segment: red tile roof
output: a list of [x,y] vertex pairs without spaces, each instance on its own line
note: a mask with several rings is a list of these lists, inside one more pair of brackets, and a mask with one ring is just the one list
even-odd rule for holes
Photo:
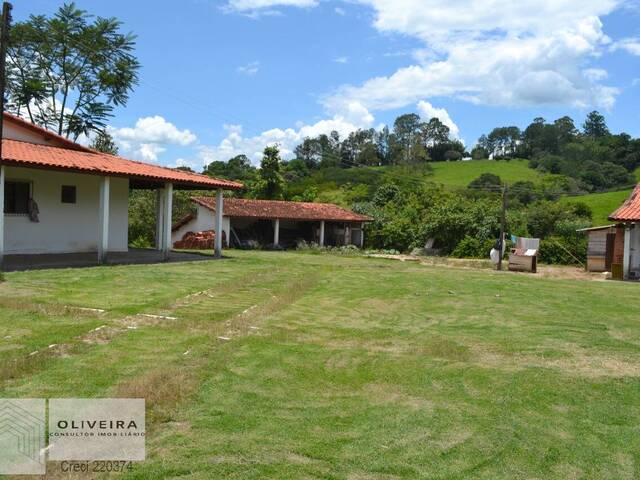
[[2,139],[2,163],[13,166],[67,170],[96,175],[119,176],[148,180],[173,183],[177,186],[206,189],[211,188],[219,188],[231,190],[237,190],[243,188],[242,184],[212,177],[129,160],[123,158],[94,151],[9,114],[4,114],[7,120],[43,134],[49,136],[65,146],[61,147],[37,144],[8,139]]
[[622,222],[627,221],[640,221],[640,184],[638,184],[628,199],[624,202],[622,206],[609,216],[609,221],[618,221]]
[[[256,200],[229,198],[224,198],[224,216],[235,217],[311,221],[364,222],[373,221],[371,217],[354,213],[348,210],[332,204],[262,200]],[[215,212],[215,197],[192,197],[193,201]]]

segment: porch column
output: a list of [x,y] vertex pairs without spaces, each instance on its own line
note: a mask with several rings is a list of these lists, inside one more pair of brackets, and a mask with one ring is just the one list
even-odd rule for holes
[[347,246],[351,245],[351,229],[350,224],[345,224],[345,246]]
[[4,222],[5,218],[4,211],[4,202],[5,194],[4,196],[5,184],[5,167],[0,164],[0,271],[2,271],[4,267]]
[[361,224],[361,228],[360,233],[361,231],[360,240],[360,248],[363,249],[364,247],[364,226],[365,226],[364,222],[362,223]]
[[629,278],[630,270],[631,241],[631,234],[632,228],[635,228],[635,226],[625,226],[624,246],[623,265],[623,277],[626,281]]
[[102,177],[100,182],[99,217],[99,228],[98,251],[98,261],[100,265],[106,263],[109,244],[109,215],[110,193],[110,177]]
[[164,191],[161,189],[156,189],[156,225],[155,246],[156,250],[163,251],[163,243],[164,239],[163,234],[163,217]]
[[215,225],[214,253],[215,258],[221,258],[222,256],[223,240],[222,242],[223,232],[223,207],[224,209],[223,191],[220,189],[218,189],[216,195]]
[[168,260],[169,258],[172,247],[171,237],[172,233],[172,211],[173,189],[173,183],[166,183],[164,190],[163,215],[163,229],[162,236],[163,240],[162,245],[163,256],[164,260]]
[[274,245],[277,246],[279,245],[280,223],[280,219],[275,219],[274,226]]
[[324,247],[325,239],[325,222],[324,220],[320,222],[320,232],[319,245],[320,247]]

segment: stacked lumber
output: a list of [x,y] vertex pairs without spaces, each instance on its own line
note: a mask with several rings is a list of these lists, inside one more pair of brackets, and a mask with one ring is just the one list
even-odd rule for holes
[[[215,233],[212,231],[204,231],[200,232],[187,232],[180,241],[174,242],[174,248],[179,249],[189,249],[198,250],[213,249],[214,245]],[[223,234],[223,244],[224,242],[224,232]]]

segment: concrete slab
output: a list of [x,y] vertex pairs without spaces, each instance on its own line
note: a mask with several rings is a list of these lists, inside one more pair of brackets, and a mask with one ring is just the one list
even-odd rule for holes
[[[43,269],[78,268],[99,266],[97,252],[88,253],[55,254],[15,255],[5,255],[4,272]],[[149,249],[131,249],[127,252],[120,252],[108,253],[106,265],[150,264],[164,263],[163,255],[161,251]],[[172,263],[179,262],[206,261],[214,260],[213,253],[209,255],[198,253],[171,251],[168,262]]]

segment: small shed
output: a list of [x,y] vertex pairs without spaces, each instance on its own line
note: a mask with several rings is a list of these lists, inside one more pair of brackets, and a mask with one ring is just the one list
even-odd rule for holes
[[590,272],[607,272],[611,271],[613,261],[616,236],[616,229],[615,225],[595,227],[577,230],[586,234],[588,238],[587,261],[586,269]]
[[512,248],[509,257],[509,271],[515,271],[537,273],[537,258],[540,245],[540,239],[516,237],[516,243],[515,248]]

